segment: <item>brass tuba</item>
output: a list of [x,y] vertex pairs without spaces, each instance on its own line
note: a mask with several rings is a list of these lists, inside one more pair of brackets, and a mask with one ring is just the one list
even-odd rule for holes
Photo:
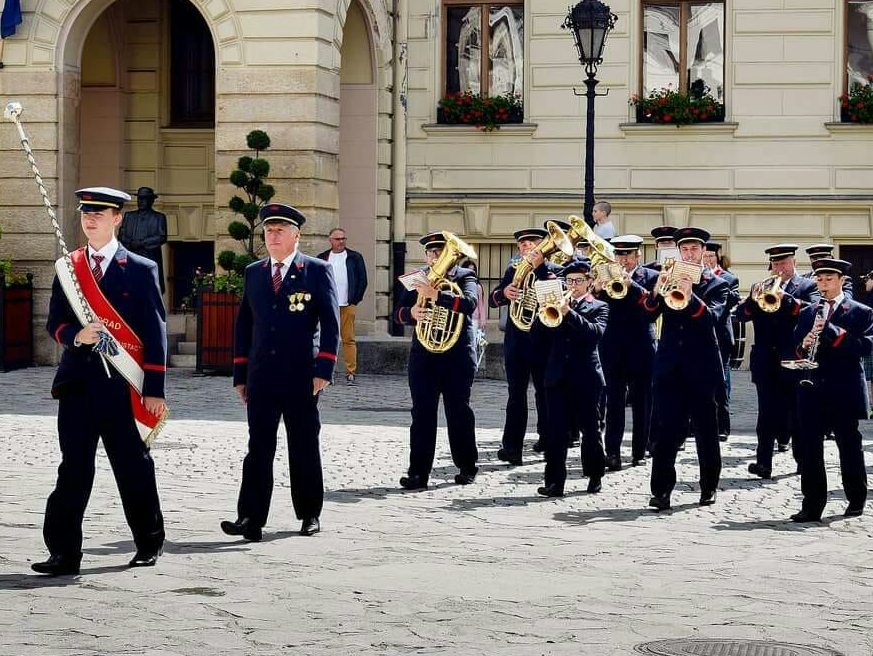
[[[428,317],[416,323],[415,329],[418,340],[425,349],[434,353],[443,353],[452,348],[458,340],[464,328],[464,314],[435,304],[433,300],[419,295],[416,305],[428,311]],[[447,231],[441,231],[446,242],[440,255],[431,267],[427,275],[428,281],[440,291],[444,291],[457,295],[462,295],[462,291],[458,285],[446,278],[447,273],[462,259],[476,260],[477,256],[475,250],[455,235]]]
[[781,286],[781,274],[774,274],[758,284],[756,293],[753,299],[762,311],[768,313],[773,313],[779,310],[781,306],[781,297],[775,293]]
[[[510,303],[509,316],[515,326],[520,330],[526,332],[530,331],[533,322],[537,315],[538,306],[533,286],[535,275],[529,259],[525,257],[517,262],[512,282],[519,290],[519,297]],[[573,244],[561,228],[551,220],[545,224],[549,234],[536,248],[547,260],[554,252],[559,252],[569,257],[573,254]]]
[[588,242],[590,250],[589,257],[591,261],[591,270],[599,277],[598,271],[609,271],[608,276],[604,281],[604,289],[609,297],[617,300],[626,297],[628,290],[628,283],[623,276],[616,275],[617,269],[613,266],[602,269],[601,265],[612,265],[617,265],[614,248],[611,244],[596,234],[592,228],[583,220],[577,216],[573,215],[567,218],[571,228],[567,233],[574,245],[583,240]]

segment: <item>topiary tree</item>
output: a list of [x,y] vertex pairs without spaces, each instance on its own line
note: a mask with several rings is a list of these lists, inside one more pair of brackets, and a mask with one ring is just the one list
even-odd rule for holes
[[269,176],[270,163],[259,155],[270,147],[270,137],[262,130],[253,130],[246,136],[247,146],[256,152],[254,157],[246,156],[240,157],[237,163],[237,169],[230,173],[229,179],[241,192],[230,199],[228,207],[241,218],[229,222],[228,234],[243,245],[245,252],[240,254],[230,250],[223,251],[217,256],[218,264],[227,271],[241,274],[247,266],[258,259],[258,254],[255,244],[255,234],[261,223],[258,217],[261,207],[270,201],[275,194],[275,188],[263,181]]

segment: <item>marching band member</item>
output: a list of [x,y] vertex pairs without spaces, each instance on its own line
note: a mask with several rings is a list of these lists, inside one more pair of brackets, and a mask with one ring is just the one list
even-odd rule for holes
[[722,267],[720,252],[722,247],[721,243],[713,241],[707,241],[705,248],[703,264],[711,270],[713,274],[725,280],[729,286],[728,298],[725,310],[716,330],[723,365],[725,385],[719,391],[717,398],[718,412],[718,425],[719,439],[726,442],[731,431],[730,416],[731,374],[730,361],[735,341],[732,320],[732,311],[740,303],[739,284],[739,279],[732,273]]
[[[78,575],[82,556],[82,522],[93,484],[97,444],[101,437],[113,471],[137,551],[129,565],[135,567],[156,565],[165,537],[153,461],[137,427],[144,412],[158,418],[165,412],[166,332],[165,315],[155,262],[127,251],[116,239],[115,232],[122,220],[121,208],[131,196],[115,189],[96,187],[77,191],[81,225],[88,245],[70,254],[78,282],[98,321],[82,325],[72,305],[77,302],[74,282],[66,271],[66,265],[60,259],[52,287],[46,330],[64,350],[52,386],[52,396],[59,400],[58,428],[61,457],[56,486],[47,501],[43,533],[50,556],[46,561],[32,564],[33,571],[53,575]],[[143,369],[142,395],[135,393],[113,358],[100,356],[92,348],[105,330],[113,334],[120,349],[127,350]]]
[[594,284],[595,296],[609,305],[609,319],[599,350],[606,381],[606,431],[605,440],[606,462],[608,469],[616,471],[621,469],[620,449],[625,427],[625,407],[629,392],[631,397],[632,413],[632,464],[636,466],[644,462],[650,424],[652,367],[655,350],[655,336],[651,313],[645,311],[639,302],[646,291],[652,292],[658,275],[654,270],[640,266],[640,249],[643,239],[635,235],[615,237],[611,242],[617,261],[624,269],[629,292],[621,299],[611,298],[603,289],[604,281],[598,278]]
[[861,435],[858,429],[858,421],[868,417],[866,388],[861,360],[873,351],[873,310],[849,298],[842,289],[851,264],[846,261],[820,257],[813,264],[817,287],[823,300],[801,310],[794,333],[794,341],[801,355],[816,363],[816,368],[806,372],[809,376],[797,385],[799,414],[801,491],[803,495],[802,509],[790,518],[795,522],[819,522],[826,504],[828,491],[824,459],[824,433],[829,427],[833,429],[838,450],[843,487],[848,503],[844,513],[847,518],[863,514],[867,493],[867,481]]
[[[544,424],[545,414],[543,395],[543,363],[533,344],[530,332],[519,329],[512,320],[507,320],[504,335],[503,351],[508,391],[502,445],[497,454],[498,459],[514,465],[522,465],[523,443],[528,421],[528,384],[533,381],[537,414],[538,443],[543,443],[545,432]],[[494,308],[507,305],[519,298],[520,288],[512,283],[515,270],[515,262],[508,266],[500,283],[489,296],[489,305]],[[534,251],[548,234],[546,230],[533,227],[514,232],[520,256],[524,258]]]
[[[754,341],[750,356],[750,367],[752,380],[756,387],[758,404],[756,462],[748,464],[748,471],[763,478],[771,478],[774,440],[780,452],[788,450],[788,445],[796,435],[797,426],[796,409],[792,399],[785,403],[785,391],[793,388],[794,375],[780,366],[780,361],[794,356],[793,333],[800,310],[811,302],[817,302],[819,295],[813,282],[796,274],[795,265],[796,244],[777,244],[766,249],[772,276],[779,276],[778,284],[772,293],[779,299],[778,311],[765,311],[758,303],[759,285],[753,286],[750,294],[737,308],[738,321],[752,321],[754,328]],[[795,443],[795,458],[799,455]]]
[[[545,484],[537,490],[540,495],[551,497],[563,496],[567,474],[566,467],[568,440],[572,418],[576,417],[580,424],[582,453],[585,471],[589,477],[588,493],[601,492],[601,481],[605,468],[604,452],[600,434],[598,405],[604,383],[598,352],[598,344],[606,329],[609,311],[608,304],[595,299],[588,293],[590,284],[590,261],[584,260],[572,260],[562,271],[569,291],[569,300],[560,305],[561,321],[557,327],[547,327],[537,320],[533,329],[544,336],[546,346],[545,395],[547,418],[547,431]],[[543,275],[545,267],[538,267],[537,276]]]
[[[725,309],[729,284],[706,270],[702,271],[699,283],[695,284],[687,276],[678,280],[668,302],[662,293],[669,290],[670,269],[661,271],[654,292],[643,299],[643,307],[650,312],[663,315],[663,328],[654,363],[653,386],[653,403],[657,411],[653,413],[651,496],[649,505],[659,511],[671,508],[670,496],[676,482],[675,459],[680,445],[686,437],[690,418],[694,426],[700,470],[700,506],[715,503],[721,467],[715,396],[722,381],[722,367],[715,329]],[[705,243],[711,238],[707,231],[693,227],[677,229],[674,236],[684,262],[701,266]],[[674,294],[684,296],[684,306],[671,300]]]
[[305,255],[299,249],[300,230],[307,219],[295,207],[271,202],[260,211],[268,257],[251,264],[245,269],[243,294],[235,330],[234,386],[246,408],[249,431],[248,452],[244,459],[236,521],[222,521],[221,528],[228,535],[240,535],[248,541],[259,541],[268,516],[273,488],[273,469],[279,421],[284,419],[287,436],[292,501],[297,519],[302,521],[300,534],[308,536],[320,531],[320,516],[323,504],[323,479],[319,441],[321,425],[318,408],[319,393],[330,384],[337,356],[339,329],[338,303],[331,265],[323,260]]
[[[476,308],[478,300],[477,280],[471,270],[455,266],[447,272],[447,278],[457,284],[463,293],[459,296],[422,282],[416,283],[416,290],[405,293],[395,313],[398,324],[413,325],[425,319],[430,310],[419,306],[417,302],[419,297],[432,299],[437,306],[463,314],[464,324],[459,340],[445,352],[435,353],[428,350],[419,340],[417,333],[413,334],[409,358],[408,379],[412,401],[410,436],[410,462],[407,475],[400,478],[400,486],[410,490],[426,489],[435,453],[439,399],[442,394],[445,411],[450,449],[454,463],[459,469],[454,482],[464,485],[474,482],[477,472],[478,453],[475,436],[475,418],[470,405],[471,389],[476,368],[476,344],[473,324],[470,319]],[[446,244],[445,238],[440,231],[421,237],[420,242],[425,248],[427,267],[423,270],[427,272],[439,258]]]
[[[651,230],[651,234],[654,239],[654,243],[657,251],[669,248],[675,248],[676,246],[674,235],[677,229],[672,226],[659,226]],[[641,265],[646,268],[660,271],[662,267],[657,258],[655,260]]]
[[[803,276],[815,282],[816,280],[816,271],[813,265],[817,260],[825,258],[830,259],[834,258],[833,253],[835,245],[827,243],[820,243],[809,246],[805,250],[810,260],[812,270]],[[843,277],[843,286],[842,291],[849,299],[854,299],[853,286],[853,282],[851,276],[847,275]]]

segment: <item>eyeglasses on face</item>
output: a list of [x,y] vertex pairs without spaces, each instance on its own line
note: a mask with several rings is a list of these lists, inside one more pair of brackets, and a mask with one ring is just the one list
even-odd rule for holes
[[574,278],[567,277],[565,282],[569,285],[581,285],[586,281],[586,277],[572,277]]

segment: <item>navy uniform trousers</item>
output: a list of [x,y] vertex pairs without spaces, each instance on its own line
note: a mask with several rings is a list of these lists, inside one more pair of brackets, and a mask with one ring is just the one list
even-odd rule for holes
[[509,320],[504,339],[504,356],[508,393],[502,443],[504,449],[514,454],[521,454],[528,421],[528,383],[533,382],[536,406],[538,410],[537,417],[537,432],[541,437],[545,436],[544,412],[539,411],[544,405],[543,379],[544,373],[544,364],[540,355],[535,348],[530,335],[517,329]]
[[408,379],[412,402],[410,436],[410,455],[409,474],[421,476],[425,480],[429,477],[433,464],[436,442],[439,398],[443,399],[450,450],[454,464],[463,474],[475,474],[477,470],[478,451],[475,439],[475,417],[470,405],[471,389],[475,372],[475,366],[465,349],[457,345],[445,354],[430,353],[420,347],[412,349],[409,360]]
[[55,555],[79,557],[82,546],[82,523],[92,488],[95,472],[95,459],[98,441],[101,437],[118,487],[126,519],[138,551],[156,551],[164,543],[164,526],[156,484],[154,463],[134,424],[128,383],[113,370],[113,378],[108,378],[97,357],[91,356],[91,375],[84,381],[59,391],[58,428],[62,459],[55,488],[48,498],[43,533],[49,552]]

